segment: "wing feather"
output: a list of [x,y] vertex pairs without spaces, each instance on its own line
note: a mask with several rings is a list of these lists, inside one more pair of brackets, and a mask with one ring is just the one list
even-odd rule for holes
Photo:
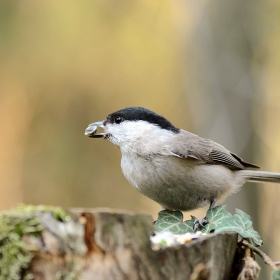
[[244,161],[239,157],[229,151],[225,148],[219,144],[209,139],[205,139],[200,137],[196,135],[183,130],[178,134],[177,134],[180,139],[177,139],[176,144],[181,143],[177,150],[171,152],[178,157],[186,159],[195,160],[208,164],[220,164],[225,166],[231,169],[240,170],[247,168],[258,168],[258,166]]

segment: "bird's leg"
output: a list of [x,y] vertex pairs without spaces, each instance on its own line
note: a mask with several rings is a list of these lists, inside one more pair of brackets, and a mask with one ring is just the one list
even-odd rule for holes
[[217,200],[213,199],[211,200],[210,201],[210,205],[209,210],[215,207],[216,201]]
[[[208,224],[209,222],[206,217],[202,219],[197,219],[196,217],[192,216],[190,216],[196,220],[194,220],[193,229],[195,233],[197,231],[199,227],[202,227]],[[210,205],[209,210],[215,207],[215,203],[216,203],[215,199],[211,199],[210,201]]]

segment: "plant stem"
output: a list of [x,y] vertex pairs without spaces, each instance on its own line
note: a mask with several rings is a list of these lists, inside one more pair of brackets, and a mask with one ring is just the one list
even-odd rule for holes
[[264,253],[264,252],[257,248],[253,245],[248,242],[249,241],[243,240],[243,245],[251,249],[252,250],[262,258],[263,258],[264,262],[269,265],[274,269],[272,270],[278,270],[278,268],[275,263],[271,260],[269,256]]

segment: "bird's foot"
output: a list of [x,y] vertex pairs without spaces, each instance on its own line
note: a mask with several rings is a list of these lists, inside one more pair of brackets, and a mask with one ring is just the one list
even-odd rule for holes
[[206,217],[202,219],[197,219],[196,217],[192,216],[191,216],[194,220],[193,229],[195,233],[199,228],[204,226],[208,224],[209,222]]

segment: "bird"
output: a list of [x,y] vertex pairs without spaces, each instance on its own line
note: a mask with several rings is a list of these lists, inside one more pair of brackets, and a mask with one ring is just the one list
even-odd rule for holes
[[[165,210],[189,211],[209,205],[210,209],[214,208],[217,202],[221,203],[230,195],[236,193],[247,181],[280,183],[280,173],[269,172],[257,170],[258,166],[244,160],[221,145],[209,139],[204,138],[180,128],[176,127],[164,117],[148,109],[140,107],[128,107],[112,113],[107,116],[105,120],[92,123],[85,129],[85,135],[92,138],[102,138],[108,140],[120,148],[121,154],[121,168],[124,175],[133,188],[159,204]],[[96,133],[99,128],[103,129],[103,133]]]

